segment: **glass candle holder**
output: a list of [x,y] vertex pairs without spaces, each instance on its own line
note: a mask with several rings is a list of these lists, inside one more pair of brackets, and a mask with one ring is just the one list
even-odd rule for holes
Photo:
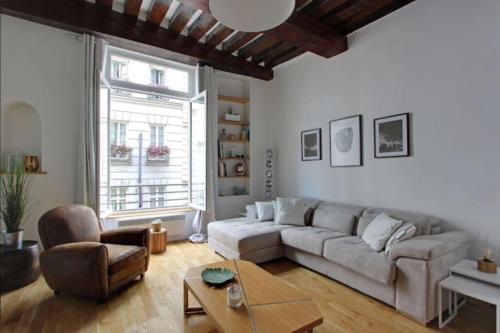
[[241,286],[237,284],[231,284],[227,289],[227,305],[232,308],[239,308],[242,304],[243,303],[242,290]]

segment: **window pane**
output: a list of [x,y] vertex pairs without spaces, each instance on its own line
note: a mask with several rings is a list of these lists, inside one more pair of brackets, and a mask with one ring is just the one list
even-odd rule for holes
[[169,89],[181,92],[189,92],[189,76],[187,71],[177,70],[178,69],[166,68],[166,85]]
[[158,127],[158,145],[163,146],[164,144],[164,127]]
[[156,144],[156,126],[151,126],[150,141],[150,145],[151,145],[155,146]]
[[120,124],[120,143],[121,145],[125,145],[126,143],[126,124],[122,124],[124,123]]
[[112,144],[116,144],[117,142],[117,123],[112,123],[111,130],[111,142]]
[[190,148],[191,152],[190,157],[190,205],[195,208],[205,210],[206,208],[206,91],[192,100],[191,104],[190,127]]

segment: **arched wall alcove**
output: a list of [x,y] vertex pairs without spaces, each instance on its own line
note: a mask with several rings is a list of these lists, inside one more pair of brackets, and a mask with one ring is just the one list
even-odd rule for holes
[[13,102],[2,107],[2,142],[2,155],[4,158],[11,152],[20,152],[24,155],[34,155],[38,156],[41,165],[42,162],[42,132],[40,116],[37,110],[31,105],[25,102]]

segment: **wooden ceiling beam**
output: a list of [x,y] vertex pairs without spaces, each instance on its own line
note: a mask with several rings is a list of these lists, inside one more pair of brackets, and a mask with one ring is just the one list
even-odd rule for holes
[[199,40],[218,22],[209,13],[203,12],[191,26],[189,27],[188,32],[188,36],[196,40]]
[[302,50],[298,48],[296,48],[292,50],[292,51],[284,53],[285,54],[280,55],[274,59],[271,60],[265,64],[266,69],[267,68],[272,68],[290,60],[299,56],[306,52],[306,51]]
[[147,17],[147,21],[156,25],[160,25],[164,19],[167,12],[171,4],[171,0],[154,0],[154,1],[150,10],[148,13]]
[[246,59],[262,52],[265,50],[270,48],[280,43],[280,41],[266,35],[262,35],[246,45],[239,50],[238,51],[238,57]]
[[341,22],[337,23],[341,30],[346,34],[350,33],[379,19],[389,14],[414,1],[415,0],[376,0],[377,5],[372,7],[364,12],[360,12]]
[[196,9],[189,5],[188,5],[181,3],[177,9],[176,12],[173,17],[169,26],[169,30],[170,29],[178,33],[180,33],[185,27],[193,15],[196,11]]
[[[299,12],[294,12],[286,22],[275,28],[262,33],[272,38],[290,43],[302,49],[304,49],[325,57],[329,57],[338,54],[347,50],[347,40],[346,36],[340,34],[329,27]],[[180,0],[181,2],[189,4],[203,11],[210,12],[208,0]],[[299,0],[299,4],[303,2]]]
[[233,36],[228,40],[223,43],[222,47],[222,51],[229,53],[232,53],[245,45],[260,34],[261,33],[249,33],[239,32]]
[[110,9],[111,9],[113,4],[113,0],[96,0],[96,4],[99,5],[106,7]]
[[127,0],[125,4],[125,6],[124,13],[127,15],[132,16],[137,18],[138,14],[139,14],[142,3],[142,0]]
[[231,35],[234,31],[233,29],[226,27],[221,24],[217,27],[208,35],[205,43],[209,46],[211,47],[215,47],[225,40],[227,37]]
[[124,44],[132,44],[136,51],[140,46],[143,50],[152,49],[150,53],[157,54],[161,51],[172,58],[183,59],[185,63],[203,63],[221,70],[266,80],[272,79],[273,75],[272,70],[251,63],[195,41],[191,38],[173,32],[160,26],[139,20],[131,20],[125,15],[112,11],[104,11],[98,6],[84,0],[40,0],[34,1],[0,0],[0,13],[1,13],[79,33],[92,33],[103,38]]

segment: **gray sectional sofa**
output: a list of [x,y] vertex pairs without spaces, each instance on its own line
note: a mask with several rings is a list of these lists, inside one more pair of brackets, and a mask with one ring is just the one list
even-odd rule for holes
[[[379,208],[374,208],[308,199],[304,199],[306,206],[305,218],[306,226],[279,225],[271,221],[260,222],[253,217],[231,219],[208,223],[208,243],[211,248],[226,258],[237,258],[259,263],[282,257],[286,257],[306,267],[332,278],[394,307],[401,312],[424,324],[437,317],[436,292],[436,284],[447,275],[450,267],[467,256],[469,235],[460,231],[441,231],[440,219],[429,215],[411,212]],[[360,237],[368,224],[382,211],[399,220],[413,222],[417,228],[415,236],[394,246],[388,256],[381,252],[375,252]]]

